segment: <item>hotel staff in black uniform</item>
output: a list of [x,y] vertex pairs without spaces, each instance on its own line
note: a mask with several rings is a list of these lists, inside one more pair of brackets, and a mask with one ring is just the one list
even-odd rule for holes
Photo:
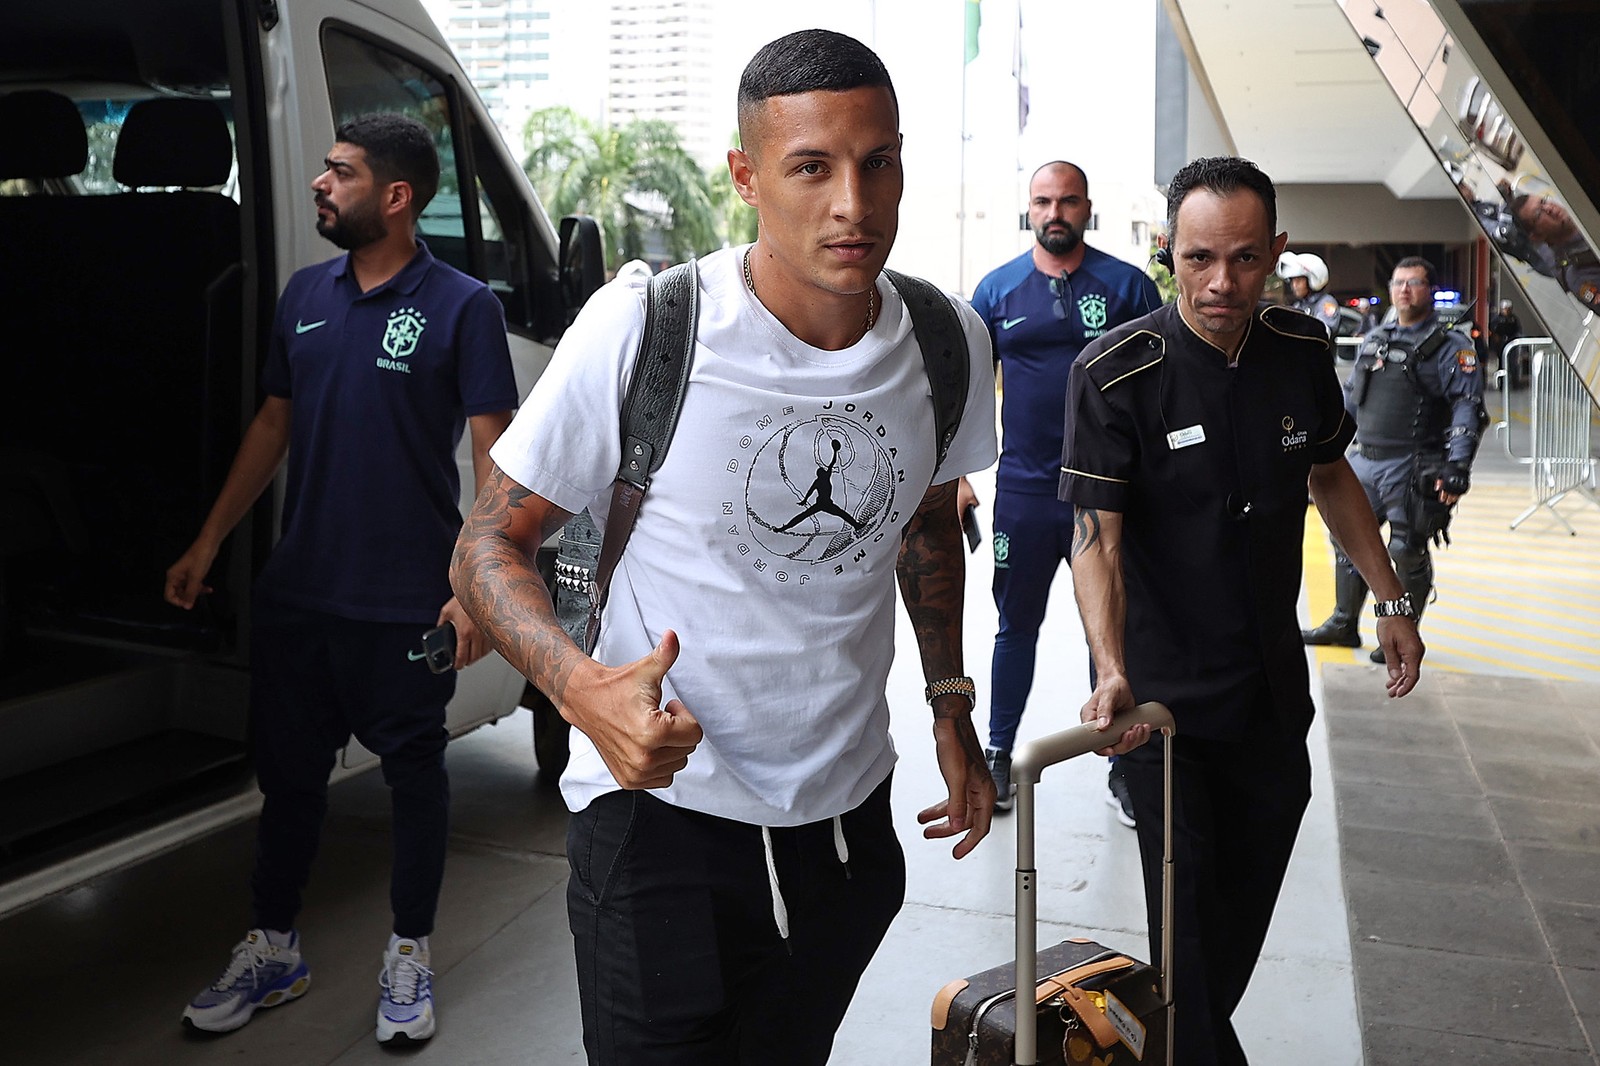
[[[1306,733],[1314,711],[1297,614],[1307,483],[1330,531],[1378,596],[1378,639],[1388,654],[1387,687],[1392,698],[1405,695],[1417,682],[1423,647],[1364,492],[1343,455],[1355,429],[1346,415],[1326,330],[1317,320],[1283,307],[1256,309],[1264,284],[1289,238],[1276,232],[1275,193],[1269,178],[1244,159],[1216,158],[1191,162],[1170,183],[1167,225],[1179,300],[1109,332],[1084,349],[1070,372],[1060,496],[1077,508],[1072,563],[1075,589],[1099,680],[1081,717],[1104,720],[1140,700],[1162,700],[1174,714],[1176,865],[1175,966],[1178,1061],[1190,1066],[1247,1062],[1230,1020],[1256,964],[1310,791]],[[1124,757],[1138,824],[1153,950],[1160,949],[1161,737]]]

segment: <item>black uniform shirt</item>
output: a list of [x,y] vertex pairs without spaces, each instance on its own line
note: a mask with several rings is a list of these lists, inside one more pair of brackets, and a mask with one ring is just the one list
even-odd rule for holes
[[1245,731],[1252,708],[1268,698],[1286,724],[1302,729],[1311,716],[1309,681],[1296,617],[1310,466],[1340,459],[1356,428],[1345,412],[1326,330],[1314,319],[1280,306],[1264,308],[1251,320],[1235,367],[1229,367],[1224,353],[1189,327],[1172,304],[1101,336],[1081,353],[1070,374],[1060,498],[1079,506],[1121,513],[1123,574],[1127,595],[1126,664],[1135,699],[1167,702],[1184,733],[1235,738]]

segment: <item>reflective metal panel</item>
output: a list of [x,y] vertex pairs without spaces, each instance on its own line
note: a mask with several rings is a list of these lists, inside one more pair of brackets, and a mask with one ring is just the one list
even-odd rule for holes
[[[1570,360],[1592,398],[1600,393],[1600,256],[1530,143],[1530,132],[1538,132],[1537,144],[1560,146],[1577,142],[1524,127],[1540,110],[1520,98],[1514,101],[1497,98],[1493,85],[1521,87],[1469,28],[1463,30],[1486,55],[1469,55],[1430,0],[1339,0],[1342,10],[1482,228],[1544,322],[1545,330]],[[1514,2],[1486,5],[1464,1],[1456,11],[1494,7],[1502,24],[1508,9],[1541,6]],[[1582,173],[1587,159],[1559,168],[1562,174]],[[1547,114],[1549,91],[1535,86]],[[1571,193],[1592,203],[1576,186]],[[1559,5],[1543,4],[1548,16]]]

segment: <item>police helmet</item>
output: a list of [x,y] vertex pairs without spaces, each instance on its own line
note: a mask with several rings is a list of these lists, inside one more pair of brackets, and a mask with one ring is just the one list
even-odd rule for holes
[[1286,281],[1296,277],[1306,277],[1312,293],[1320,291],[1327,285],[1329,278],[1329,271],[1323,259],[1312,253],[1301,253],[1285,252],[1278,259],[1276,270],[1278,276]]

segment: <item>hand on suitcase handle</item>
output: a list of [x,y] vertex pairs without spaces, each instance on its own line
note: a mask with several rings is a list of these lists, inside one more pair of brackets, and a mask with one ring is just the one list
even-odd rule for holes
[[1113,742],[1093,749],[1100,755],[1107,756],[1125,753],[1147,742],[1150,731],[1137,722],[1115,731],[1111,728],[1113,719],[1136,709],[1131,689],[1125,677],[1118,675],[1103,675],[1080,712],[1080,721],[1094,724],[1104,737],[1117,737]]
[[1026,777],[1035,784],[1045,767],[1100,749],[1107,732],[1120,731],[1124,734],[1139,727],[1147,738],[1151,730],[1172,731],[1174,727],[1170,709],[1158,702],[1146,702],[1116,716],[1107,731],[1099,729],[1094,722],[1086,722],[1051,735],[1030,741],[1020,746],[1012,759],[1012,777],[1014,782],[1020,782]]

